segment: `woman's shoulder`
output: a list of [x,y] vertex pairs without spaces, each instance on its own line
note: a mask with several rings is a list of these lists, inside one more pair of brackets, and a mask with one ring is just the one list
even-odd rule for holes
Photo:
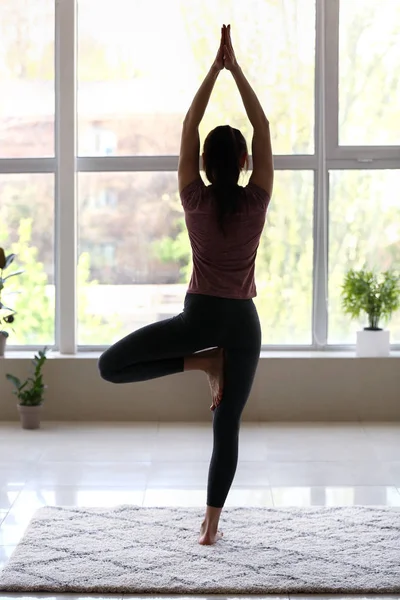
[[207,187],[200,176],[193,181],[187,185],[181,190],[180,195],[181,201],[183,208],[187,210],[194,209],[197,207],[199,202],[203,196],[205,191]]
[[248,193],[252,194],[257,195],[267,196],[269,199],[269,195],[267,191],[263,188],[256,184],[252,182],[249,182],[244,188],[247,192]]
[[206,187],[201,177],[199,177],[187,185],[182,189],[180,193],[181,197],[185,197],[198,190]]
[[268,192],[253,182],[250,182],[245,186],[243,188],[249,201],[253,201],[253,203],[261,204],[262,209],[266,209],[270,201],[270,196]]

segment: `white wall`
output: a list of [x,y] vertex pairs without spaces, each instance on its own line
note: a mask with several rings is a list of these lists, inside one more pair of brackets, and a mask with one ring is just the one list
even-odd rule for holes
[[[375,421],[400,420],[400,354],[396,353],[389,358],[355,358],[351,354],[313,353],[264,353],[260,360],[253,388],[242,418],[249,421]],[[211,403],[206,375],[199,372],[188,372],[137,384],[116,385],[103,381],[97,372],[97,355],[71,356],[51,356],[45,366],[45,380],[48,386],[42,420],[118,421],[212,421],[212,415],[208,408]],[[18,420],[16,400],[11,391],[11,384],[4,379],[6,371],[24,378],[30,366],[28,354],[18,358],[11,354],[0,361],[0,420]]]

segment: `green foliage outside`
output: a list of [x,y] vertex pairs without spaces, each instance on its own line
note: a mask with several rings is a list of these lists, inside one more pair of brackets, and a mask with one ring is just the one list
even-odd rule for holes
[[[24,272],[18,279],[18,283],[11,281],[4,291],[4,300],[13,297],[13,307],[15,311],[14,333],[9,334],[9,345],[21,345],[54,344],[55,306],[54,286],[48,286],[48,278],[43,265],[38,259],[38,249],[31,245],[32,229],[32,218],[21,219],[18,231],[18,240],[12,244],[8,244],[9,234],[3,222],[0,232],[2,245],[15,254],[18,267],[22,267]],[[95,344],[100,327],[111,340],[120,335],[122,325],[120,319],[115,315],[111,323],[105,318],[87,313],[87,300],[81,292],[78,305],[78,317],[82,325],[80,336],[82,344]],[[78,264],[78,289],[82,291],[86,287],[92,287],[97,285],[97,281],[90,279],[90,256],[86,253],[81,253]]]
[[78,262],[77,275],[78,299],[79,344],[83,345],[99,345],[99,333],[101,332],[102,339],[109,340],[110,344],[123,336],[123,324],[121,319],[115,311],[119,308],[113,305],[105,316],[101,316],[90,313],[88,309],[88,301],[84,294],[84,289],[98,286],[98,281],[90,278],[90,255],[86,252],[80,254]]
[[4,271],[13,263],[15,256],[14,254],[6,254],[3,248],[0,247],[0,334],[7,338],[10,335],[6,328],[10,326],[14,321],[14,315],[15,311],[9,306],[6,306],[2,301],[2,294],[7,281],[12,277],[22,274],[22,271],[15,271],[5,276]]

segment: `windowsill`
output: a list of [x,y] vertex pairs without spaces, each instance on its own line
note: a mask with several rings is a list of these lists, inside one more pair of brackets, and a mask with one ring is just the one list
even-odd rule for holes
[[[344,351],[340,350],[319,351],[307,350],[286,350],[281,351],[261,351],[260,355],[260,359],[272,359],[298,358],[302,359],[317,358],[329,358],[350,359],[361,358],[356,356],[355,350],[348,350]],[[102,352],[97,350],[92,352],[80,352],[76,354],[62,354],[59,352],[49,352],[48,359],[90,359],[97,360]],[[32,350],[28,351],[24,350],[13,350],[7,351],[4,358],[17,359],[31,359],[36,352]],[[383,358],[400,358],[400,351],[392,351],[389,357],[380,357]],[[367,357],[377,359],[378,357]]]

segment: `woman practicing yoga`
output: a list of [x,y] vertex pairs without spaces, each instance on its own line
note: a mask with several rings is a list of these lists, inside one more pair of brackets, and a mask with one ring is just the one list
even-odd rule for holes
[[[269,123],[257,98],[237,62],[232,45],[229,25],[221,28],[221,42],[216,59],[194,98],[183,124],[178,171],[179,189],[192,249],[193,272],[185,299],[183,312],[175,317],[148,325],[128,335],[105,351],[99,359],[100,374],[105,380],[115,383],[139,382],[189,370],[201,370],[207,374],[212,392],[213,428],[213,451],[209,469],[206,514],[200,530],[199,544],[214,544],[223,534],[218,529],[219,518],[237,469],[240,419],[251,390],[260,355],[261,331],[258,315],[253,299],[256,295],[254,275],[257,250],[272,192],[274,172]],[[247,187],[238,186],[239,175],[248,159],[247,143],[240,131],[227,125],[217,127],[209,133],[204,143],[203,166],[211,185],[205,186],[199,174],[199,126],[218,75],[224,67],[231,72],[241,95],[247,115],[253,127],[252,150],[253,170]]]

